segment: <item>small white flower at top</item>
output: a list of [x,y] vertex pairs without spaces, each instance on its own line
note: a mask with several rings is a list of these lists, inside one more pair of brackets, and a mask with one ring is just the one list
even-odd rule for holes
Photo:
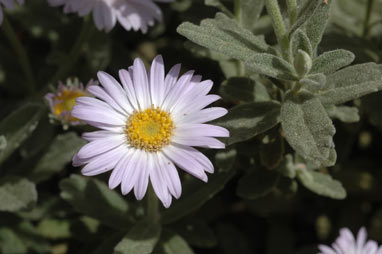
[[[76,118],[72,116],[72,109],[75,104],[75,99],[82,96],[90,96],[85,89],[84,85],[76,78],[74,79],[67,79],[65,84],[60,81],[57,89],[55,92],[46,94],[45,97],[49,105],[51,113],[48,115],[53,123],[59,123],[63,125],[63,129],[67,129],[69,126],[73,126],[85,123]],[[90,80],[87,85],[96,85],[99,83],[96,81]]]
[[93,12],[93,19],[98,30],[109,32],[115,25],[117,21],[128,31],[132,29],[135,31],[141,30],[144,34],[148,31],[148,26],[153,26],[156,20],[162,23],[162,13],[159,7],[153,2],[171,2],[175,0],[47,0],[53,6],[59,6],[64,5],[64,13],[78,13],[79,16],[84,16],[92,12]]
[[366,230],[363,226],[359,231],[355,240],[355,238],[350,230],[346,228],[342,228],[340,231],[340,235],[332,245],[331,247],[326,245],[319,245],[318,247],[320,251],[318,254],[382,254],[382,245],[380,248],[376,241],[371,240],[367,240],[367,234]]
[[[0,0],[0,25],[2,24],[3,20],[3,14],[2,5],[6,8],[11,9],[9,10],[13,10],[15,7],[15,5],[14,0]],[[17,3],[21,5],[25,4],[24,3],[24,0],[17,0]]]
[[73,158],[73,166],[86,165],[82,170],[82,174],[89,176],[97,175],[112,170],[109,180],[109,188],[113,189],[121,185],[122,194],[128,194],[134,187],[134,193],[137,199],[141,200],[145,194],[150,180],[152,186],[156,194],[165,207],[169,207],[173,196],[178,199],[181,194],[181,183],[175,165],[197,178],[207,182],[208,178],[206,172],[213,173],[214,167],[208,158],[192,146],[208,148],[223,149],[226,145],[214,137],[229,137],[229,132],[224,128],[205,123],[218,118],[226,114],[228,110],[218,107],[204,108],[221,98],[216,95],[207,95],[214,83],[210,80],[201,81],[202,77],[190,70],[178,78],[180,70],[180,65],[176,65],[165,75],[164,64],[161,56],[156,56],[148,73],[141,59],[136,59],[133,65],[126,70],[120,70],[119,77],[122,84],[105,72],[98,72],[98,77],[102,86],[89,86],[87,90],[97,98],[83,97],[78,98],[72,112],[73,116],[101,130],[93,132],[84,133],[83,138],[89,141]]

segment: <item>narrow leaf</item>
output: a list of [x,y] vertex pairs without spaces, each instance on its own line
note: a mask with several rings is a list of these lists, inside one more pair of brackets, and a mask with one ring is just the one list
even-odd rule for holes
[[298,50],[302,50],[306,52],[311,56],[313,55],[313,51],[312,46],[309,39],[304,30],[300,29],[298,29],[293,35],[291,41],[292,48],[292,52],[293,56],[297,55]]
[[163,236],[162,236],[160,241],[158,250],[154,253],[161,254],[180,254],[178,253],[187,254],[192,254],[194,253],[190,246],[187,243],[181,236],[173,232],[167,231],[165,231]]
[[335,129],[332,123],[318,97],[317,97],[306,91],[302,91],[298,94],[294,94],[292,91],[286,94],[284,103],[282,104],[280,117],[284,134],[288,142],[294,149],[298,153],[307,160],[311,160],[317,163],[328,165],[333,165],[336,161],[329,161],[334,150],[333,136],[335,132]]
[[247,140],[256,136],[270,129],[279,123],[280,105],[278,102],[270,101],[268,102],[259,102],[244,104],[235,107],[231,109],[228,114],[218,120],[214,121],[214,124],[219,125],[226,128],[230,131],[230,137],[223,140],[228,145]]
[[351,52],[346,50],[340,49],[336,50],[326,52],[314,59],[313,64],[311,71],[311,73],[320,73],[329,74],[334,72],[341,68],[346,66],[350,64],[354,61],[355,57],[355,55]]
[[357,107],[341,106],[329,105],[326,108],[327,111],[329,116],[334,119],[338,119],[343,122],[350,123],[358,122],[360,120],[359,111]]
[[293,81],[298,80],[296,71],[292,65],[283,59],[277,56],[265,53],[251,53],[250,58],[245,61],[245,65],[247,66],[248,70],[254,73],[260,74],[279,79],[284,80],[291,80]]
[[320,195],[328,197],[335,199],[344,199],[346,196],[346,192],[342,185],[339,181],[333,179],[330,175],[321,173],[320,172],[307,170],[306,169],[298,171],[297,176],[300,181],[305,187],[314,192]]
[[298,13],[297,19],[293,26],[292,26],[290,30],[290,34],[294,33],[297,29],[303,25],[307,20],[311,18],[316,9],[319,7],[320,3],[322,3],[322,0],[308,0],[310,1],[305,1],[304,4],[300,9]]
[[252,31],[254,26],[260,15],[264,7],[265,0],[259,0],[255,1],[251,0],[241,0],[240,3],[240,22],[243,27],[251,31]]
[[222,12],[229,17],[234,17],[233,13],[229,10],[218,0],[206,0],[204,1],[205,5],[214,7],[218,9]]

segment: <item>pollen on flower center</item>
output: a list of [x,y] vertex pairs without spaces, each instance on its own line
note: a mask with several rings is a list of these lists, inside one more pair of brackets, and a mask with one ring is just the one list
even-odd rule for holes
[[130,116],[126,126],[126,132],[128,140],[131,146],[148,151],[153,152],[159,151],[162,147],[169,144],[173,129],[174,129],[174,125],[172,120],[170,114],[157,108],[152,107],[143,111],[137,112]]
[[54,106],[54,113],[59,116],[62,113],[66,111],[68,111],[70,112],[75,104],[75,99],[79,97],[84,96],[84,92],[83,92],[79,90],[72,91],[68,90],[64,90],[60,95],[58,95],[54,98],[56,102],[56,104]]

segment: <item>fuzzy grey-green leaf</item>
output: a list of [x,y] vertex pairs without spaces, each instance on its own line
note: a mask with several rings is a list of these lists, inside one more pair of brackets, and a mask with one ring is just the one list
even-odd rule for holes
[[264,0],[259,0],[255,1],[251,0],[241,0],[240,3],[240,12],[239,23],[245,28],[251,31],[253,31],[252,30],[264,7]]
[[329,116],[333,119],[338,119],[343,122],[350,123],[358,122],[360,120],[359,111],[357,107],[342,106],[328,105],[326,108],[327,111]]
[[232,77],[227,80],[223,82],[220,88],[220,94],[225,98],[230,99],[236,101],[248,102],[261,101],[267,101],[271,99],[264,85],[259,82],[249,78],[243,77]]
[[265,43],[263,39],[254,35],[249,31],[242,28],[232,19],[231,19],[222,13],[218,13],[214,19],[204,19],[199,26],[188,22],[183,23],[177,28],[177,32],[194,42],[211,50],[219,52],[230,57],[244,61],[255,52],[266,52],[269,50],[269,46]]
[[149,254],[153,253],[155,246],[159,239],[161,231],[161,226],[158,224],[150,222],[144,220],[136,224],[122,240],[115,246],[114,250],[114,254]]
[[329,197],[335,199],[344,199],[346,196],[346,191],[342,185],[339,181],[333,179],[330,175],[321,173],[316,171],[306,170],[307,169],[298,171],[297,176],[300,181],[305,187],[319,195]]
[[312,46],[309,39],[304,30],[300,29],[297,30],[297,31],[293,33],[292,40],[291,38],[292,52],[293,56],[295,56],[297,54],[298,50],[302,50],[306,52],[311,56],[313,55],[313,51]]
[[42,112],[42,106],[35,104],[26,104],[12,113],[0,122],[0,135],[4,136],[7,142],[7,145],[4,149],[0,150],[0,164],[11,155],[11,153],[19,147],[23,141],[25,141],[28,137],[36,128]]
[[293,147],[296,152],[306,159],[311,160],[319,164],[331,165],[335,163],[335,161],[328,161],[330,158],[334,148],[333,136],[335,132],[334,126],[325,109],[318,98],[312,94],[306,91],[300,91],[299,93],[289,92],[286,94],[284,103],[282,104],[280,117],[284,134],[289,144]]
[[32,208],[36,204],[37,200],[37,193],[35,184],[24,178],[13,178],[6,181],[5,182],[5,178],[0,185],[0,211],[14,212],[18,211]]
[[214,124],[227,128],[230,132],[230,137],[223,140],[228,145],[247,140],[270,129],[279,123],[280,105],[278,102],[270,101],[268,102],[257,102],[239,105],[229,110],[229,113],[223,117],[219,119],[214,121]]
[[311,73],[320,73],[329,74],[334,72],[341,68],[346,66],[350,64],[354,61],[355,57],[355,55],[351,52],[346,50],[340,49],[337,50],[329,51],[322,54],[313,60],[313,65],[311,71]]
[[311,0],[309,1],[304,1],[302,5],[299,9],[299,10],[296,22],[293,25],[290,30],[290,34],[294,33],[295,31],[311,18],[316,9],[318,8],[320,3],[322,3],[322,0]]

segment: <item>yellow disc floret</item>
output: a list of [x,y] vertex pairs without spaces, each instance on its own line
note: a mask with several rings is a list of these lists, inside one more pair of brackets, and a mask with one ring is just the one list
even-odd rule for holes
[[[71,112],[72,109],[75,104],[75,99],[77,98],[85,95],[83,91],[79,90],[77,90],[63,89],[60,94],[55,96],[54,101],[55,101],[55,105],[53,107],[53,113],[58,116],[59,116],[64,112]],[[71,119],[67,119],[70,121],[77,121],[79,120],[71,116]]]
[[152,107],[143,111],[137,112],[130,116],[126,126],[126,130],[127,138],[131,146],[148,151],[153,152],[159,151],[162,147],[169,144],[173,129],[174,129],[174,125],[172,120],[170,114],[157,108]]

